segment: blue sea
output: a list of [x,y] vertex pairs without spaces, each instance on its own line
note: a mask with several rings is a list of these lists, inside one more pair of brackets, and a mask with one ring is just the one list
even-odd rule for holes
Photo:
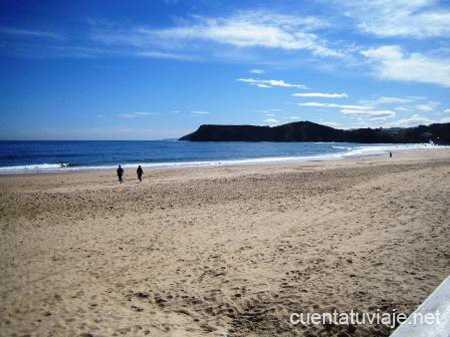
[[365,144],[343,143],[309,143],[249,142],[181,142],[173,140],[165,141],[0,141],[0,174],[40,173],[47,172],[59,172],[92,169],[111,169],[120,164],[124,167],[135,167],[139,164],[145,167],[202,166],[232,165],[275,162],[306,161],[318,161],[372,155],[382,155],[392,151],[433,147],[428,144]]

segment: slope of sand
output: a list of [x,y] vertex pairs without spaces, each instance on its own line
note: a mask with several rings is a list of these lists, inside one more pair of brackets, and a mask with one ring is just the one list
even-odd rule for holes
[[289,323],[290,312],[359,311],[393,310],[409,313],[450,273],[450,150],[427,150],[395,154],[393,159],[383,157],[300,164],[184,169],[147,170],[144,182],[138,185],[133,171],[126,172],[124,185],[117,184],[114,172],[105,171],[27,176],[0,177],[0,336],[196,336],[388,336],[391,330],[383,325],[355,326],[294,326]]

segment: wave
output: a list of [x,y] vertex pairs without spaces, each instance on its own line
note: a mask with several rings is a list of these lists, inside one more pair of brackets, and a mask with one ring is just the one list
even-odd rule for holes
[[353,149],[351,147],[343,146],[332,146],[332,148],[337,149],[349,150]]
[[450,146],[440,146],[432,144],[427,143],[423,144],[379,144],[367,146],[359,146],[354,148],[347,152],[341,153],[344,158],[353,157],[369,156],[376,155],[380,155],[388,153],[392,151],[400,151],[422,149],[430,149],[443,148],[447,148]]
[[[392,151],[439,148],[447,148],[450,146],[439,146],[431,144],[378,144],[374,145],[370,145],[350,147],[344,146],[331,146],[335,149],[344,151],[338,152],[312,155],[282,156],[238,159],[213,160],[207,161],[189,161],[167,162],[147,163],[137,162],[121,164],[123,168],[134,168],[140,165],[145,168],[208,167],[212,166],[243,165],[271,163],[296,162],[319,161],[364,157],[365,156],[374,156],[386,154]],[[68,163],[59,163],[55,164],[34,164],[14,166],[8,166],[0,167],[0,175],[17,174],[50,173],[59,172],[115,169],[118,165],[75,166]]]
[[49,164],[43,163],[45,164],[34,164],[14,166],[8,166],[0,167],[0,174],[21,173],[39,173],[47,171],[52,171],[60,169],[68,168],[70,165],[69,163]]

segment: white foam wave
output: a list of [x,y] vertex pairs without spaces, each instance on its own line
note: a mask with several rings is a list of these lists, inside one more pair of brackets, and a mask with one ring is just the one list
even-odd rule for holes
[[[449,148],[450,146],[440,146],[429,144],[377,144],[373,145],[368,145],[352,147],[332,146],[337,149],[348,150],[343,152],[304,156],[267,157],[229,160],[195,161],[185,162],[132,163],[121,164],[123,168],[134,168],[140,165],[145,168],[166,168],[189,167],[201,167],[260,164],[269,163],[297,162],[318,161],[332,160],[348,158],[354,158],[366,156],[373,156],[386,154],[392,151],[400,151],[420,149],[445,148]],[[117,165],[87,166],[71,167],[64,163],[58,164],[44,164],[16,166],[0,167],[0,175],[13,174],[47,173],[58,172],[64,172],[94,170],[116,169]]]
[[49,164],[43,163],[45,164],[32,164],[28,165],[10,166],[0,167],[0,174],[30,173],[41,173],[41,172],[57,170],[60,169],[65,168],[69,165],[67,163],[53,164]]
[[365,156],[380,155],[388,153],[392,151],[400,151],[422,149],[446,148],[449,146],[439,146],[426,143],[428,144],[379,144],[367,146],[360,146],[356,147],[345,153],[341,153],[344,158]]
[[349,150],[353,149],[351,147],[343,146],[331,146],[335,149],[340,149]]

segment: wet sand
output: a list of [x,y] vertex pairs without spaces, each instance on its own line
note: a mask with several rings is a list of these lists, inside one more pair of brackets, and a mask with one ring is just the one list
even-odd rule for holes
[[344,326],[320,326],[292,325],[289,321],[290,313],[344,311],[374,312],[378,310],[411,313],[450,272],[450,149],[394,152],[394,158],[376,157],[337,161],[246,166],[145,170],[144,181],[139,184],[133,171],[126,171],[124,184],[118,185],[114,172],[109,171],[0,177],[0,336],[369,336],[388,336],[392,330],[384,325]]

